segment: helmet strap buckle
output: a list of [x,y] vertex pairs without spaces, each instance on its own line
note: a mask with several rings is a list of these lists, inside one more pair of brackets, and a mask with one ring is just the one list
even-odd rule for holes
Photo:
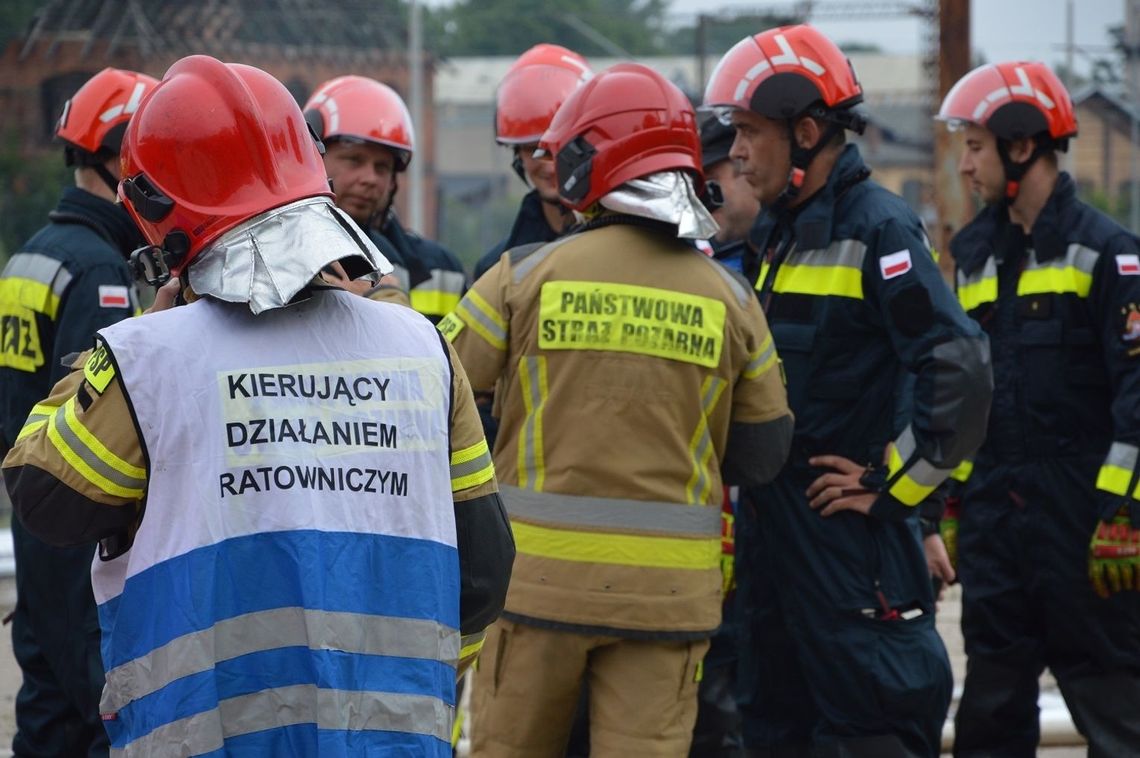
[[132,252],[129,263],[134,279],[144,281],[154,287],[160,287],[170,280],[172,269],[178,267],[185,257],[189,249],[189,239],[185,233],[179,230],[174,230],[166,236],[162,246],[150,245],[139,248]]

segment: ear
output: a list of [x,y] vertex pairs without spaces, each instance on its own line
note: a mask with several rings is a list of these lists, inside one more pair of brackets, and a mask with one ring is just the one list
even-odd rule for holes
[[1031,137],[1013,139],[1010,143],[1008,151],[1010,160],[1016,164],[1023,163],[1029,159],[1036,147],[1035,139]]
[[797,121],[794,127],[794,136],[797,146],[803,149],[809,149],[816,145],[822,134],[822,129],[819,121],[809,116],[804,116]]

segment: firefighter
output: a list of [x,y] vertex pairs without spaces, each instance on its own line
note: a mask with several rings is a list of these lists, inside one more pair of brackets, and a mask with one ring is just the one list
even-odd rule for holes
[[697,196],[703,187],[695,113],[680,90],[644,65],[620,64],[594,77],[567,98],[539,145],[554,158],[560,197],[586,221],[581,231],[551,243],[514,248],[482,277],[439,327],[453,342],[476,391],[498,387],[501,426],[494,457],[519,550],[504,619],[491,630],[473,693],[473,756],[562,756],[581,687],[589,687],[590,755],[686,756],[697,711],[696,693],[704,654],[721,617],[721,484],[758,482],[773,476],[786,455],[792,425],[776,357],[761,311],[745,282],[695,249],[687,240],[709,237],[717,228]]
[[5,477],[18,517],[28,530],[56,546],[100,540],[90,575],[102,625],[106,684],[100,709],[113,747],[123,756],[242,753],[255,755],[380,754],[448,756],[457,662],[472,655],[504,600],[514,547],[467,380],[454,354],[426,319],[403,306],[373,302],[321,283],[321,268],[335,261],[352,278],[391,267],[332,200],[321,157],[300,110],[285,87],[260,69],[194,55],[176,62],[138,109],[125,136],[120,198],[150,244],[134,258],[153,283],[168,277],[187,303],[100,329],[95,345],[34,409],[5,465]]
[[[764,209],[750,235],[751,255],[744,269],[759,291],[785,371],[796,428],[790,459],[772,484],[746,493],[738,521],[737,555],[741,618],[740,702],[746,746],[760,755],[933,756],[939,753],[941,730],[952,692],[948,657],[934,626],[934,599],[919,532],[917,507],[981,442],[991,391],[988,345],[980,329],[966,317],[940,275],[921,224],[902,200],[872,182],[856,146],[845,144],[845,131],[862,131],[863,119],[853,108],[863,97],[851,64],[835,44],[811,25],[775,28],[741,40],[717,64],[704,100],[730,118],[737,132],[731,152]],[[897,431],[898,403],[909,403],[907,428]],[[907,371],[913,373],[914,391],[897,395]]]
[[484,254],[476,264],[473,278],[478,279],[497,261],[503,252],[523,244],[552,241],[574,223],[572,213],[560,202],[553,163],[549,156],[535,157],[538,143],[563,101],[593,74],[583,56],[558,45],[542,43],[530,48],[514,62],[496,90],[495,117],[496,142],[512,150],[512,169],[530,190],[523,199],[509,234]]
[[963,591],[962,629],[969,658],[964,690],[955,720],[955,755],[1033,756],[1038,742],[1038,679],[1045,665],[1054,673],[1077,728],[1088,739],[1090,756],[1140,755],[1140,715],[1128,704],[1140,699],[1140,529],[1137,482],[1140,411],[1140,249],[1136,236],[1077,198],[1073,178],[1058,168],[1058,156],[1079,131],[1070,97],[1054,73],[1039,62],[1009,62],[981,66],[963,77],[946,96],[938,116],[965,135],[959,170],[986,207],[951,240],[960,303],[989,335],[994,355],[995,396],[986,438],[962,489],[958,526],[958,562]]
[[[416,137],[410,115],[402,98],[390,87],[370,78],[350,75],[335,78],[320,85],[306,104],[304,110],[307,120],[326,147],[324,161],[340,206],[362,227],[379,232],[379,248],[383,251],[395,250],[397,261],[394,274],[409,295],[412,307],[435,323],[454,308],[466,288],[467,280],[462,265],[452,253],[438,244],[405,229],[396,216],[393,206],[399,174],[405,172],[413,157]],[[382,299],[391,299],[390,293],[372,292]]]
[[702,163],[705,174],[710,182],[716,182],[720,189],[720,205],[711,211],[720,229],[709,243],[713,257],[732,270],[742,273],[748,234],[760,211],[760,205],[741,170],[741,166],[728,157],[736,132],[731,125],[723,122],[715,113],[705,112],[699,125],[702,147]]
[[[5,452],[15,443],[27,417],[42,410],[37,404],[66,371],[61,359],[88,346],[96,330],[128,317],[139,308],[127,258],[143,241],[127,213],[114,202],[119,173],[119,147],[128,121],[156,80],[137,72],[107,68],[87,81],[66,104],[54,133],[63,144],[66,163],[74,168],[75,186],[65,189],[47,224],[10,258],[0,278],[0,314],[3,320],[0,365],[0,444]],[[16,698],[16,734],[12,748],[15,755],[108,755],[107,738],[99,718],[98,703],[104,680],[99,655],[99,627],[89,576],[95,542],[64,548],[50,546],[27,532],[15,518],[11,524],[16,564],[17,604],[12,620],[13,649],[24,679]]]

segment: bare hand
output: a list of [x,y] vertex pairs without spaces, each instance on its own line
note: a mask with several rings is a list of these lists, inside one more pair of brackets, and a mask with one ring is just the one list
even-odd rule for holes
[[937,599],[940,601],[945,588],[956,580],[956,574],[954,570],[946,547],[940,535],[936,533],[925,536],[923,540],[923,549],[931,576],[941,580],[941,588]]
[[178,277],[172,277],[167,283],[162,286],[156,291],[154,303],[147,309],[143,313],[143,315],[159,312],[172,308],[181,288],[181,284]]
[[811,457],[808,462],[815,467],[836,469],[835,471],[821,475],[809,487],[806,492],[811,507],[818,510],[822,507],[821,515],[827,517],[843,510],[851,510],[867,515],[878,496],[877,493],[867,490],[859,483],[866,470],[865,467],[841,456],[831,455]]

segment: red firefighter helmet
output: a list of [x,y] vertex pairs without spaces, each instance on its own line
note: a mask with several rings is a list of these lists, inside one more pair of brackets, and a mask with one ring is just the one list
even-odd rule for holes
[[579,54],[558,45],[544,43],[534,46],[524,53],[514,62],[501,82],[496,93],[496,142],[505,145],[523,145],[537,143],[548,128],[558,109],[570,94],[593,75],[586,60]]
[[950,124],[971,123],[987,128],[1001,139],[1010,140],[1048,134],[1052,146],[1062,150],[1067,149],[1067,139],[1077,136],[1078,126],[1070,96],[1056,75],[1044,64],[1037,62],[1004,62],[983,65],[968,73],[953,86],[944,99],[937,118]]
[[622,184],[633,179],[669,169],[687,170],[695,178],[698,194],[704,189],[700,144],[693,106],[679,88],[648,67],[633,63],[622,63],[605,70],[572,93],[557,113],[540,143],[540,148],[554,156],[560,195],[564,204],[576,210],[583,210]]
[[241,222],[280,206],[311,196],[332,196],[320,152],[292,95],[279,81],[260,69],[240,64],[226,64],[205,55],[192,55],[174,63],[131,120],[123,142],[120,199],[149,243],[167,251],[170,274],[177,276],[204,247]]
[[93,165],[118,155],[127,124],[143,99],[158,83],[156,79],[141,73],[108,67],[89,79],[65,104],[55,130],[55,136],[66,144],[67,165]]
[[393,150],[397,171],[405,171],[414,153],[414,130],[410,114],[402,98],[389,86],[370,78],[353,75],[348,75],[329,80],[317,88],[304,107],[304,115],[320,139],[328,141],[344,139],[375,143]]
[[770,29],[740,41],[723,56],[712,73],[705,94],[705,105],[749,110],[772,119],[790,119],[806,114],[815,106],[825,112],[845,111],[863,100],[863,92],[848,58],[829,38],[809,24]]

